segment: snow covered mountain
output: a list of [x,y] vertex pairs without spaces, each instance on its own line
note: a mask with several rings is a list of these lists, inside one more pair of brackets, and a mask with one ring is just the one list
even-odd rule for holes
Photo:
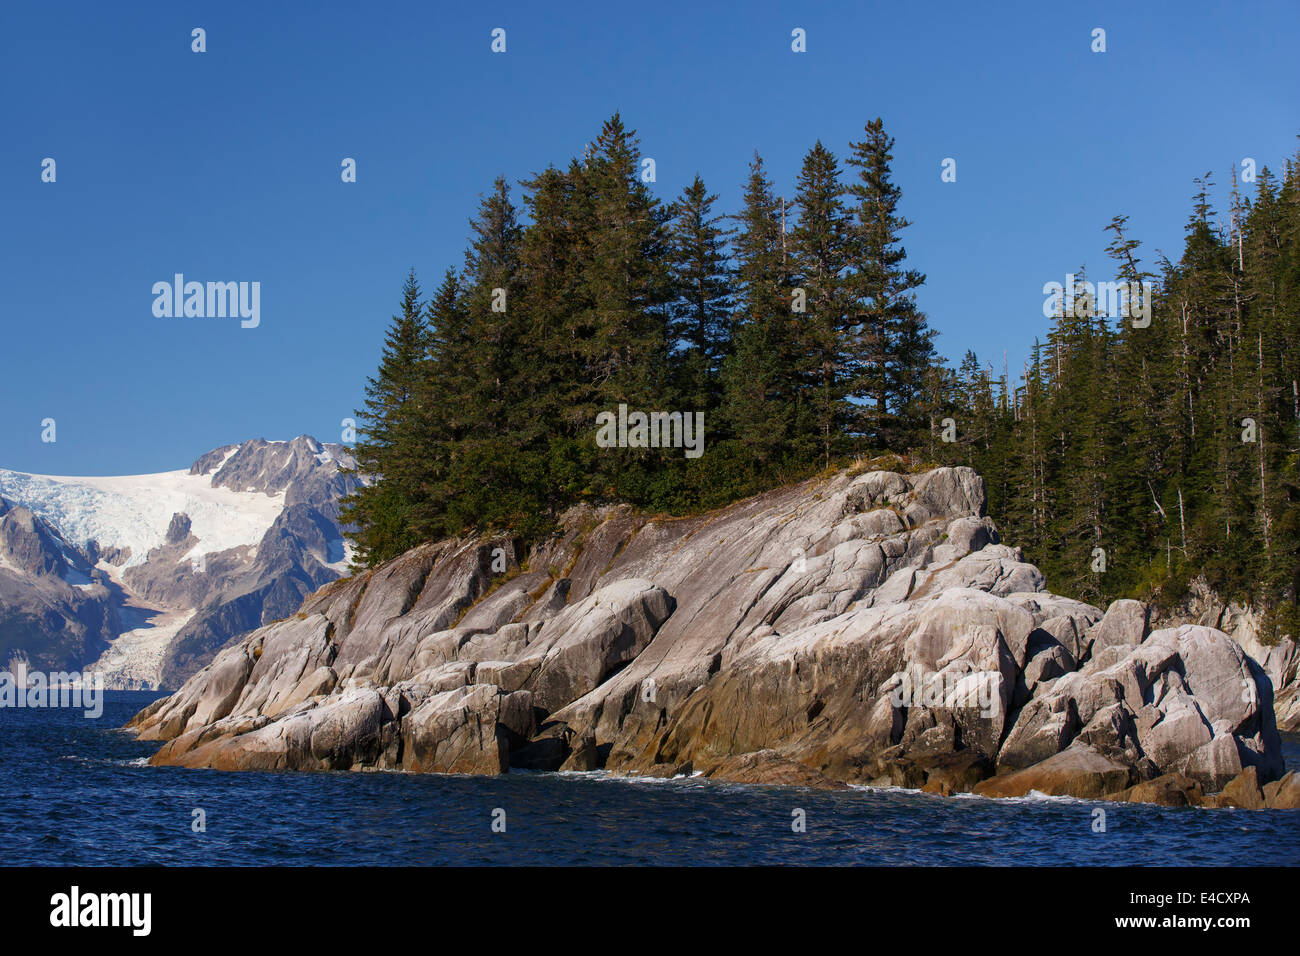
[[0,469],[0,667],[22,658],[32,667],[103,672],[107,686],[125,688],[176,687],[234,637],[294,612],[305,595],[345,573],[351,554],[339,527],[338,499],[354,490],[358,479],[344,472],[356,465],[345,447],[301,436],[290,441],[253,440],[208,451],[187,470],[121,477],[70,477],[37,475]]

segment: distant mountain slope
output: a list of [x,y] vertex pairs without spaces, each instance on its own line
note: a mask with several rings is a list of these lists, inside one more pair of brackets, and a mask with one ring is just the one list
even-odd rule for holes
[[103,671],[110,687],[177,687],[230,639],[294,611],[306,594],[344,574],[350,556],[338,523],[338,499],[355,488],[357,479],[343,471],[356,465],[346,448],[301,435],[291,441],[252,440],[208,451],[185,470],[135,476],[71,477],[37,475],[0,469],[0,494],[6,503],[0,511],[0,667],[16,657],[55,666]]
[[116,603],[104,572],[95,569],[56,530],[30,510],[0,497],[0,663],[17,658],[28,660],[32,668],[47,671],[73,670],[83,661],[96,658],[107,648],[106,635],[117,634],[120,626]]

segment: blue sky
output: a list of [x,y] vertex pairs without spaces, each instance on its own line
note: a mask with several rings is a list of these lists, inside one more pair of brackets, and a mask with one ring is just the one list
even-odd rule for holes
[[[467,4],[66,3],[7,5],[0,14],[3,148],[0,152],[1,467],[51,474],[129,474],[182,467],[211,447],[252,437],[339,439],[340,421],[358,405],[409,267],[431,288],[447,264],[459,265],[475,200],[499,172],[514,181],[577,153],[616,109],[640,133],[644,154],[656,160],[659,195],[668,201],[698,172],[732,212],[755,148],[787,191],[806,149],[819,138],[840,155],[877,114],[893,137],[910,263],[929,277],[919,299],[951,361],[971,348],[1000,368],[1004,348],[1014,370],[1044,327],[1042,286],[1085,264],[1093,278],[1110,278],[1103,229],[1114,213],[1125,213],[1150,262],[1158,248],[1176,258],[1196,176],[1213,170],[1221,210],[1232,168],[1248,156],[1279,171],[1300,133],[1300,17],[1294,3],[701,3]],[[187,279],[261,282],[261,326],[243,330],[238,320],[155,318],[151,287],[180,271]],[[357,159],[358,182],[340,182],[342,158]],[[490,52],[492,28],[507,29],[507,53]],[[191,53],[191,28],[207,30],[207,53]],[[807,53],[790,52],[793,28],[807,30]],[[940,182],[943,158],[957,159],[957,182]],[[43,158],[57,160],[57,182],[40,182]],[[1107,52],[1090,51],[1093,28],[1106,29]],[[40,441],[44,418],[56,419],[57,442]]]

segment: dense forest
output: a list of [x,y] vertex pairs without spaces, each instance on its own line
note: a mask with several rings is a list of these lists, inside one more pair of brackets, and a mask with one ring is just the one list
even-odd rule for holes
[[984,476],[998,526],[1042,567],[1054,589],[1094,602],[1135,595],[1171,607],[1185,596],[1190,581],[1200,575],[1222,599],[1248,602],[1265,612],[1265,637],[1297,632],[1296,596],[1300,581],[1300,257],[1300,161],[1290,160],[1280,183],[1266,167],[1259,170],[1251,197],[1233,179],[1226,224],[1219,224],[1209,202],[1210,174],[1199,180],[1179,261],[1159,256],[1153,275],[1145,272],[1123,216],[1111,220],[1109,251],[1121,280],[1153,283],[1149,317],[1113,319],[1082,293],[1071,310],[1058,309],[1044,340],[1036,341],[1023,376],[1012,384],[968,354],[950,381],[960,424],[956,447],[936,449],[936,458],[972,464]]
[[[972,465],[986,478],[990,511],[1005,536],[1044,569],[1052,589],[1096,603],[1130,595],[1174,605],[1198,574],[1223,598],[1250,602],[1266,611],[1266,633],[1296,632],[1300,564],[1300,161],[1289,160],[1280,181],[1263,166],[1247,196],[1234,176],[1226,225],[1211,210],[1209,174],[1198,185],[1179,261],[1159,257],[1148,272],[1122,215],[1107,225],[1116,280],[1146,291],[1118,310],[1079,273],[1055,300],[1047,331],[1016,379],[968,353],[956,369],[941,357],[914,294],[926,279],[906,263],[899,189],[891,178],[892,140],[875,119],[841,159],[819,141],[808,150],[790,194],[781,192],[754,155],[738,213],[725,216],[699,175],[671,202],[660,201],[643,178],[636,135],[615,114],[580,157],[524,180],[521,208],[502,177],[480,201],[461,269],[449,268],[427,296],[411,271],[359,418],[358,469],[383,478],[344,502],[361,563],[372,566],[426,539],[503,528],[529,539],[548,532],[562,511],[578,502],[625,501],[651,511],[678,514],[710,508],[836,467]],[[637,414],[704,416],[703,454],[686,454],[669,429],[636,429]],[[600,439],[599,422],[617,413],[626,419],[615,448]]]

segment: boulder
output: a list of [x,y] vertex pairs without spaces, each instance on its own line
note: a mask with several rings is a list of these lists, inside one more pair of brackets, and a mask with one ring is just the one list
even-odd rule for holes
[[1229,781],[1217,796],[1216,806],[1254,810],[1265,808],[1265,798],[1260,786],[1256,768],[1252,766],[1244,769],[1241,774]]
[[1300,780],[1295,771],[1290,771],[1279,780],[1265,785],[1263,789],[1266,806],[1270,809],[1300,809]]
[[709,779],[729,781],[735,783],[792,786],[828,790],[847,789],[847,785],[842,782],[829,779],[814,769],[784,757],[772,750],[764,750],[729,757],[713,765],[703,772]]
[[525,651],[518,663],[535,666],[535,671],[525,684],[542,708],[552,712],[592,690],[614,671],[629,663],[644,650],[658,629],[673,611],[675,603],[665,590],[644,579],[630,579],[604,587],[584,600],[567,608],[544,626],[539,641]]
[[1242,772],[1242,764],[1236,741],[1227,733],[1215,737],[1192,752],[1182,764],[1182,772],[1202,784],[1207,793],[1217,793]]
[[1151,780],[1143,781],[1128,789],[1103,798],[1138,803],[1147,803],[1166,807],[1200,806],[1204,804],[1205,797],[1199,783],[1182,774],[1172,773],[1162,775]]
[[955,793],[971,792],[980,782],[989,777],[993,769],[991,761],[983,755],[969,750],[922,758],[917,761],[918,768],[925,774],[925,782],[921,789],[925,792],[949,796]]
[[354,688],[328,703],[309,711],[311,728],[309,746],[310,754],[322,769],[350,769],[354,766],[368,766],[376,762],[380,748],[380,729],[385,717],[385,707],[383,699],[375,690],[367,688]]
[[1145,603],[1124,599],[1113,602],[1107,610],[1104,617],[1087,632],[1086,639],[1093,654],[1108,647],[1134,647],[1142,643],[1149,632],[1149,609]]
[[526,690],[506,694],[493,685],[472,685],[434,694],[412,711],[403,721],[403,768],[417,772],[497,774],[509,770],[509,752],[512,739],[520,743],[532,735],[532,697]]
[[1130,786],[1133,774],[1129,767],[1103,756],[1085,744],[1075,743],[1061,752],[1028,768],[1007,774],[1000,774],[982,782],[973,789],[977,795],[995,797],[1024,797],[1032,791],[1053,796],[1063,795],[1087,799],[1094,799],[1125,790]]
[[1160,767],[1172,767],[1184,758],[1210,742],[1213,737],[1213,729],[1206,721],[1191,695],[1181,695],[1175,702],[1153,716],[1154,723],[1143,731],[1141,737],[1145,753]]

